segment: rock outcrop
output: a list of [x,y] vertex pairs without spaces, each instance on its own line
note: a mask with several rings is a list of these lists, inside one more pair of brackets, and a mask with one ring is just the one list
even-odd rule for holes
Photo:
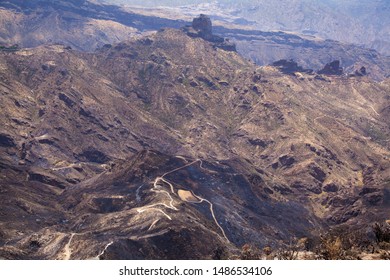
[[187,35],[194,38],[199,37],[205,40],[213,43],[214,47],[226,50],[227,51],[236,51],[236,47],[234,43],[232,43],[228,40],[216,35],[212,34],[212,24],[211,19],[207,16],[202,14],[198,17],[193,19],[192,25],[184,27],[184,31],[188,34]]
[[299,66],[297,62],[296,63],[293,59],[287,60],[284,59],[274,62],[272,65],[276,67],[283,73],[288,74],[292,74],[296,72],[308,73],[312,73],[314,71],[311,69],[304,69],[303,67]]
[[0,147],[12,147],[16,146],[14,139],[9,135],[5,133],[0,133]]
[[193,19],[192,26],[193,29],[197,31],[200,36],[205,39],[212,39],[213,35],[212,34],[212,23],[210,18],[203,14],[202,14],[198,17]]
[[340,67],[340,62],[339,60],[335,60],[325,65],[325,67],[319,71],[318,70],[318,74],[331,75],[335,75],[339,76],[343,74],[343,69],[344,68]]
[[360,69],[356,70],[355,71],[354,73],[349,76],[353,77],[360,77],[367,76],[368,73],[367,72],[366,67],[362,66]]

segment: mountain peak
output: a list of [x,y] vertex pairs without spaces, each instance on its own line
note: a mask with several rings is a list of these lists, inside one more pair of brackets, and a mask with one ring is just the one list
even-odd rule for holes
[[211,20],[207,15],[201,14],[200,16],[193,19],[191,26],[187,26],[182,29],[186,32],[188,36],[196,38],[198,37],[210,42],[212,42],[214,47],[226,50],[227,51],[232,51],[236,52],[236,48],[235,44],[230,42],[229,40],[213,34],[212,31],[212,24]]
[[193,19],[192,24],[192,28],[199,32],[199,34],[203,37],[211,37],[212,35],[212,23],[210,18],[204,14],[200,14],[200,16],[196,18]]

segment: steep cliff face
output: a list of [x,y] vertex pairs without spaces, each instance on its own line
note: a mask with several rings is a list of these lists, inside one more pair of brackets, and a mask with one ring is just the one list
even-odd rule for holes
[[388,219],[390,166],[389,135],[389,82],[375,83],[364,77],[327,76],[297,71],[287,75],[272,67],[258,67],[233,52],[214,47],[213,42],[188,36],[185,32],[168,28],[149,36],[107,46],[94,53],[82,53],[60,45],[45,46],[0,53],[1,130],[0,135],[1,176],[0,197],[8,203],[0,205],[0,255],[7,258],[46,258],[50,259],[127,258],[215,258],[220,248],[232,254],[244,243],[278,246],[294,237],[314,236],[325,228],[341,224],[361,226]]

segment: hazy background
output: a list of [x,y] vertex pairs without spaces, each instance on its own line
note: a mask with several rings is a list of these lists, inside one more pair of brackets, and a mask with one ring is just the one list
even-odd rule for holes
[[135,5],[145,7],[155,7],[160,6],[175,7],[192,5],[195,10],[197,5],[206,3],[210,4],[209,15],[223,15],[243,18],[252,22],[253,27],[264,31],[277,30],[296,32],[301,34],[314,35],[321,38],[338,40],[342,42],[353,43],[375,49],[390,56],[390,0],[346,0],[342,1],[330,0],[278,0],[274,1],[264,0],[253,1],[249,0],[241,0],[237,1],[227,0],[212,1],[192,0],[99,0],[101,2],[116,4]]

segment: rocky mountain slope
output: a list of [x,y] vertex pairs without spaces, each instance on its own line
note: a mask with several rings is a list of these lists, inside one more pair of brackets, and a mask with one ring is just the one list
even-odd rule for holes
[[0,134],[0,195],[2,203],[0,207],[0,254],[1,258],[89,259],[93,258],[120,259],[198,259],[221,258],[221,252],[232,255],[244,244],[278,247],[294,238],[312,237],[341,224],[368,229],[373,222],[389,219],[390,193],[390,148],[389,144],[390,80],[376,83],[365,77],[328,76],[297,71],[287,75],[272,66],[258,67],[234,52],[215,47],[214,43],[178,30],[168,28],[151,35],[104,47],[95,52],[84,53],[59,45],[0,52],[1,129]]
[[[171,10],[166,8],[156,9],[140,9],[98,4],[94,1],[77,0],[63,1],[33,0],[35,1],[0,1],[0,46],[10,46],[17,44],[21,47],[34,47],[44,44],[60,43],[71,47],[76,50],[93,51],[107,44],[114,44],[132,37],[150,33],[165,27],[181,28],[192,20],[193,16],[199,13],[198,5],[194,8]],[[293,59],[306,68],[317,70],[321,69],[325,64],[337,59],[341,61],[342,65],[348,73],[352,73],[363,66],[366,67],[368,75],[377,80],[382,80],[390,76],[390,58],[370,49],[366,49],[355,45],[329,40],[322,40],[309,35],[304,36],[283,32],[267,32],[258,30],[267,30],[267,26],[258,25],[255,29],[249,22],[230,22],[231,15],[216,15],[213,11],[220,8],[214,6],[204,9],[206,13],[214,14],[213,19],[216,23],[214,27],[214,33],[235,42],[239,53],[260,65],[267,65],[281,59]]]

